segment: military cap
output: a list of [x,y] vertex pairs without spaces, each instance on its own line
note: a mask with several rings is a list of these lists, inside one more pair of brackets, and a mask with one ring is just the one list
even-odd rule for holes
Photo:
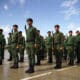
[[72,33],[74,31],[70,30],[69,33]]
[[15,24],[12,26],[18,28],[18,25]]
[[33,22],[33,19],[32,18],[28,18],[27,21],[28,22],[29,21]]
[[3,32],[3,29],[0,29],[1,32]]
[[57,27],[58,28],[61,26],[57,25],[59,24],[55,25],[55,29]]
[[51,31],[46,32],[49,33],[51,33]]

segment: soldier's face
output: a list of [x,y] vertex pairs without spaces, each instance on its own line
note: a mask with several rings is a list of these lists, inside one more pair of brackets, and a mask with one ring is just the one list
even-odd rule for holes
[[70,37],[72,34],[72,32],[69,32]]
[[52,35],[50,34],[52,33],[48,33],[48,36]]
[[16,31],[17,29],[17,27],[13,26],[13,30]]
[[76,35],[79,35],[79,32],[76,32]]
[[28,26],[32,26],[32,22],[30,21],[27,22]]
[[40,35],[40,32],[38,32],[38,35]]
[[59,27],[55,27],[55,31],[58,32],[59,31]]

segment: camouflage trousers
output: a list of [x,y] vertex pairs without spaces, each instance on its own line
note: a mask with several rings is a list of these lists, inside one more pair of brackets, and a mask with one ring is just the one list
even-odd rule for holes
[[73,63],[74,61],[75,56],[74,53],[74,47],[72,46],[67,46],[67,50],[69,58],[69,63]]
[[10,45],[8,48],[8,51],[10,55],[11,58],[12,56],[12,47]]
[[0,45],[0,62],[2,59],[2,49]]
[[20,54],[20,59],[24,59],[24,47],[21,45],[19,45],[19,49],[18,50]]
[[15,42],[13,45],[12,43],[12,54],[14,65],[17,64],[18,64],[19,57],[18,56],[18,49],[16,48],[17,46]]

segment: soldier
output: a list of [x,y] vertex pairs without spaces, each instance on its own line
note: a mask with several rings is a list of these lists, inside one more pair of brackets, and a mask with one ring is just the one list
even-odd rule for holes
[[13,30],[14,32],[12,34],[12,46],[11,44],[12,48],[12,52],[13,60],[13,65],[10,67],[13,69],[17,69],[19,67],[18,62],[18,58],[19,60],[18,55],[18,51],[17,53],[18,45],[18,25],[14,24],[16,25],[13,25]]
[[12,33],[9,33],[8,42],[8,51],[10,55],[9,59],[8,60],[8,61],[12,61],[12,47],[11,49],[12,41]]
[[77,62],[75,63],[80,64],[80,32],[78,31],[76,31],[76,50]]
[[18,40],[18,44],[19,48],[20,58],[19,62],[24,62],[24,55],[25,43],[25,39],[22,34],[22,31],[19,31],[18,38],[19,42]]
[[37,40],[36,38],[37,42],[36,40],[37,48],[36,49],[37,61],[36,65],[40,65],[41,63],[41,49],[40,51],[41,47],[41,39],[40,30],[37,30]]
[[0,29],[0,65],[2,65],[2,39],[3,41],[2,33],[2,29]]
[[66,37],[64,40],[64,46],[63,57],[66,62],[67,59],[67,55],[66,44]]
[[41,36],[41,46],[40,50],[41,56],[41,60],[45,60],[46,56],[46,44],[43,36]]
[[26,29],[26,45],[27,51],[29,62],[29,69],[25,71],[27,72],[25,73],[33,73],[34,72],[35,58],[35,48],[37,47],[36,42],[37,31],[35,27],[33,27],[33,21],[30,17],[28,20],[27,18],[28,29],[24,28]]
[[4,59],[4,51],[6,43],[6,41],[2,30],[3,42],[3,44],[2,47],[3,45],[2,50],[2,59]]
[[51,31],[48,31],[48,37],[46,39],[46,45],[48,56],[48,63],[53,63],[53,59],[52,50],[52,46],[53,44],[52,43],[53,39],[51,35]]
[[59,25],[55,25],[55,31],[57,31],[53,34],[54,46],[54,50],[56,62],[56,66],[53,68],[58,69],[60,69],[62,66],[62,62],[63,50],[63,44],[64,38],[63,33],[59,31],[60,26]]
[[69,37],[67,39],[67,44],[66,42],[67,46],[67,50],[69,58],[69,62],[68,65],[73,66],[74,64],[74,53],[75,41],[74,36],[71,34],[74,32],[70,31],[69,32]]

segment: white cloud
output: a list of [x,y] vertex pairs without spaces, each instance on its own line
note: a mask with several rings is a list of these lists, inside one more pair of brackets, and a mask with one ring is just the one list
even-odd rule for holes
[[65,15],[65,19],[68,19],[72,16],[76,15],[80,15],[80,9],[75,7],[79,0],[66,0],[61,4],[61,8],[62,7],[66,9],[61,12]]
[[7,4],[6,3],[3,7],[5,11],[6,9],[6,12],[9,8]]
[[2,25],[1,24],[0,29],[3,29],[3,32],[5,36],[7,42],[8,33],[11,32],[11,27],[8,25]]
[[3,29],[4,33],[9,33],[11,29],[9,25],[4,25],[0,26],[1,29]]
[[63,7],[71,7],[75,5],[78,1],[79,0],[66,0],[60,5]]
[[76,15],[80,15],[80,10],[73,7],[74,8],[70,8],[68,9],[63,11],[64,16],[65,14],[65,19],[67,19],[68,20],[71,16]]
[[77,23],[70,22],[67,26],[67,30],[66,28],[65,33],[68,33],[69,30],[72,30],[74,35],[75,35],[75,33],[78,29],[80,32],[80,24],[75,24]]

